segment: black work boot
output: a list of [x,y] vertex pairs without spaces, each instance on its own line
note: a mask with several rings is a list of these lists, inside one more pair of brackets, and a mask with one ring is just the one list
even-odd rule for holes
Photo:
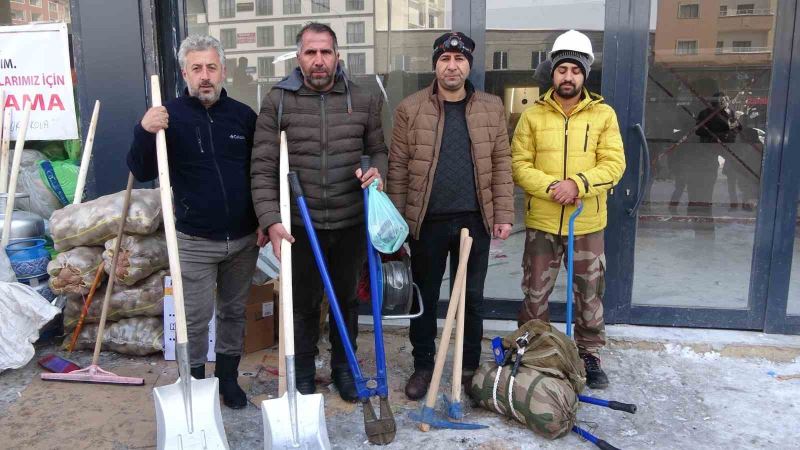
[[432,377],[433,371],[429,369],[415,369],[414,373],[409,378],[405,387],[405,395],[411,400],[418,400],[422,398],[426,395]]
[[311,358],[295,358],[295,382],[297,391],[304,395],[314,394],[316,390],[315,379],[315,371],[316,369],[313,355]]
[[217,353],[216,356],[215,375],[219,380],[219,386],[220,392],[223,398],[223,404],[228,407],[234,409],[243,409],[247,404],[247,398],[245,393],[238,384],[238,368],[240,360],[240,355],[233,356]]
[[332,369],[331,374],[332,380],[338,391],[341,398],[345,401],[350,402],[354,402],[358,400],[358,395],[354,379],[350,370],[349,367],[338,367]]
[[199,365],[201,366],[191,367],[190,372],[191,376],[197,380],[200,380],[205,378],[205,365]]
[[580,356],[584,363],[587,376],[587,387],[594,389],[603,389],[607,387],[609,383],[608,377],[601,367],[601,363],[599,358],[589,353],[581,353]]

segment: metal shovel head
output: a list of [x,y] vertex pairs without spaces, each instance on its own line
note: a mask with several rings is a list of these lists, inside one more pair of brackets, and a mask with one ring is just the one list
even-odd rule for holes
[[183,387],[180,378],[176,383],[155,388],[153,392],[156,408],[157,430],[157,446],[158,450],[167,449],[229,449],[224,429],[219,402],[218,378],[214,378],[199,380],[191,379],[192,429],[189,429],[186,411],[184,404]]
[[264,400],[262,404],[262,414],[264,426],[264,446],[265,450],[276,449],[322,449],[327,450],[331,448],[328,435],[324,411],[324,399],[322,394],[303,395],[298,392],[296,397],[297,403],[298,435],[297,439],[299,446],[295,446],[293,440],[290,408],[288,393],[276,399]]

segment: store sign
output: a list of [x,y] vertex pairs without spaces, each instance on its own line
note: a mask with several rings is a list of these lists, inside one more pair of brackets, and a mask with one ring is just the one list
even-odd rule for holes
[[12,110],[11,139],[15,140],[19,131],[23,110],[26,105],[32,105],[26,140],[62,140],[79,138],[77,126],[73,88],[68,47],[68,32],[66,23],[47,23],[0,27],[0,89],[5,93],[5,108]]
[[237,3],[236,6],[236,11],[239,12],[247,12],[254,11],[254,3],[252,2],[244,2],[242,3]]
[[250,33],[237,33],[237,44],[242,44],[255,43],[256,41],[256,35],[255,31]]

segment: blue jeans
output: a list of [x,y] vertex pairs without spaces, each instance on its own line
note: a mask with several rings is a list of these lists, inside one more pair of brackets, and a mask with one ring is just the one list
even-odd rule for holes
[[413,347],[414,369],[433,369],[436,351],[435,342],[437,335],[437,308],[442,280],[448,256],[450,256],[450,270],[451,290],[458,263],[461,228],[467,228],[473,240],[467,269],[463,359],[463,370],[475,370],[479,366],[483,331],[483,295],[485,279],[487,274],[489,249],[491,237],[486,230],[480,213],[470,213],[442,220],[425,220],[421,226],[419,240],[410,239],[412,273],[414,281],[418,286],[422,295],[425,310],[422,316],[411,321],[409,337]]

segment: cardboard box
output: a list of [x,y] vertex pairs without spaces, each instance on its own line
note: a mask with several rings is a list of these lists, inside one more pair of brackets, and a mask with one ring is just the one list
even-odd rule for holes
[[253,285],[250,290],[246,306],[246,310],[244,346],[244,353],[250,353],[270,347],[275,344],[275,300],[272,282],[262,285]]
[[[164,358],[168,361],[172,361],[176,359],[175,354],[175,346],[176,334],[175,325],[174,302],[172,294],[172,284],[170,276],[166,276],[164,280],[164,321]],[[212,315],[212,319],[209,323],[209,340],[207,358],[208,362],[214,362],[216,357],[215,348],[215,340],[216,328],[215,315]]]

